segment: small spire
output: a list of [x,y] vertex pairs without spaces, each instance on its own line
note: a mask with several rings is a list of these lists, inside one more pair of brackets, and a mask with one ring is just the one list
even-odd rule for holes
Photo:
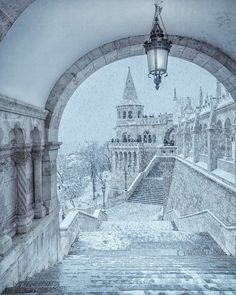
[[221,97],[221,85],[219,81],[217,79],[216,86],[216,98],[219,100]]
[[177,101],[176,88],[174,88],[174,94],[173,101]]
[[127,75],[125,87],[123,95],[123,100],[128,101],[126,102],[131,103],[133,102],[137,103],[138,100],[136,91],[133,80],[130,69],[130,67],[128,67],[128,73]]
[[199,107],[202,107],[203,103],[203,96],[202,87],[200,86],[199,100]]

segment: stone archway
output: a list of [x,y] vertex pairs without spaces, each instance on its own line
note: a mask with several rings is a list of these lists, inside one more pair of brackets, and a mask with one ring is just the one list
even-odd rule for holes
[[[57,141],[59,123],[65,107],[69,99],[80,84],[92,74],[100,68],[112,62],[125,58],[144,54],[144,49],[142,45],[148,37],[147,35],[141,35],[121,39],[103,45],[94,49],[78,59],[71,67],[66,70],[58,80],[51,91],[46,104],[46,108],[49,112],[46,122],[47,136],[47,140],[51,142]],[[173,45],[170,52],[171,56],[180,58],[196,64],[202,67],[214,76],[224,85],[235,101],[236,101],[236,62],[224,53],[211,45],[188,37],[170,36]]]

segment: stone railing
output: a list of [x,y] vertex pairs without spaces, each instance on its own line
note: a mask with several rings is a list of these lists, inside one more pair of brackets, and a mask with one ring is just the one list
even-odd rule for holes
[[167,124],[167,118],[155,118],[149,117],[147,118],[140,118],[139,120],[139,124],[142,125],[155,125],[159,124],[157,125]]
[[100,208],[96,208],[92,214],[89,213],[81,210],[71,210],[66,217],[61,223],[60,225],[61,243],[61,256],[67,255],[72,244],[75,240],[79,233],[79,232],[88,231],[97,231],[100,225],[103,220],[106,220],[106,213]]
[[163,156],[167,157],[166,156],[170,157],[171,155],[171,157],[176,155],[177,151],[177,147],[175,146],[161,146],[157,148],[157,156]]
[[143,143],[141,142],[126,142],[118,141],[120,142],[113,141],[115,142],[111,142],[108,144],[112,147],[124,148],[128,148],[132,147],[131,148],[135,147],[138,148],[143,146]]
[[165,220],[173,220],[180,231],[181,230],[186,231],[205,232],[209,233],[212,237],[227,254],[230,254],[236,257],[236,225],[226,225],[209,210],[205,210],[186,215],[181,216],[179,212],[173,209],[165,213]]
[[157,159],[157,155],[155,155],[149,163],[145,169],[145,170],[139,173],[130,186],[126,193],[126,200],[131,196],[143,178],[145,178],[148,174],[155,164]]
[[174,157],[176,154],[177,147],[173,146],[159,146],[158,148],[157,146],[156,154],[149,163],[146,167],[145,170],[139,173],[130,186],[126,193],[126,200],[131,196],[139,184],[149,173],[155,164],[156,162],[159,157]]

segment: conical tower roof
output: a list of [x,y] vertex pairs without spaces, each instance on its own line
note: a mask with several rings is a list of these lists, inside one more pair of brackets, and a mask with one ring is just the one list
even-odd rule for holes
[[123,98],[121,104],[124,105],[141,105],[141,104],[138,99],[136,91],[133,80],[130,69],[130,66],[128,69],[127,79],[126,77],[126,82],[123,94]]

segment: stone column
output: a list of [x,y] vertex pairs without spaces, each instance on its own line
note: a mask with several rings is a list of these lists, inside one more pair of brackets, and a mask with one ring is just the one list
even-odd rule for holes
[[12,240],[10,236],[6,233],[6,216],[5,199],[4,174],[5,167],[8,162],[9,158],[9,155],[7,156],[3,154],[0,146],[0,256],[3,256],[8,250],[12,245]]
[[29,207],[28,201],[29,189],[27,179],[27,162],[30,157],[30,153],[29,150],[25,149],[19,149],[14,152],[14,160],[16,164],[17,172],[17,232],[20,233],[25,233],[29,231],[32,225],[33,213],[32,209],[30,208]]
[[37,218],[43,218],[46,214],[46,210],[43,203],[43,193],[42,188],[43,190],[42,183],[42,151],[41,147],[37,147],[37,148],[34,147],[32,152],[33,164],[34,187],[34,217]]
[[207,162],[208,170],[209,172],[217,168],[217,135],[216,128],[212,126],[207,129],[208,151],[207,154]]
[[225,152],[224,159],[231,161],[232,159],[232,147],[231,138],[231,134],[230,130],[226,129],[224,129],[225,143]]
[[59,204],[57,196],[57,162],[56,164],[58,150],[60,146],[61,143],[56,142],[54,143],[48,143],[45,147],[43,157],[43,195],[44,205],[46,208],[46,214],[49,214],[55,209],[59,211]]
[[195,163],[199,161],[199,155],[198,142],[199,138],[198,133],[196,130],[193,130],[192,140],[192,144],[193,158],[193,162],[195,162]]
[[182,135],[183,139],[183,146],[182,151],[183,149],[183,157],[186,158],[187,158],[188,154],[188,146],[187,137],[188,133],[185,131],[184,130]]
[[176,141],[175,145],[177,146],[177,155],[181,154],[180,153],[180,135],[178,130],[176,133]]
[[234,156],[234,168],[235,182],[235,187],[236,185],[236,125],[235,123],[232,127],[233,132],[234,136],[235,147]]

